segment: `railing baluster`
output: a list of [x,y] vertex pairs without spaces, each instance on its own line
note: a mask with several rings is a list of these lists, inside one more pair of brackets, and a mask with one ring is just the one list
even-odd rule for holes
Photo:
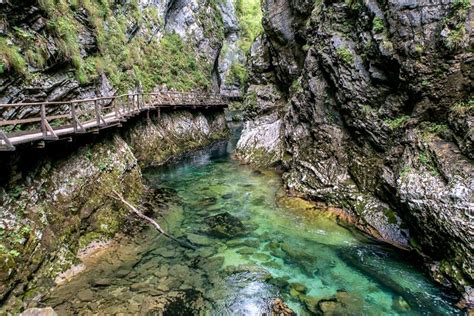
[[46,119],[46,115],[45,104],[41,104],[41,130],[43,134],[43,137],[46,137],[47,135]]
[[94,101],[94,106],[96,114],[96,120],[97,126],[100,126],[100,115],[98,103],[96,98]]
[[[37,114],[34,118],[29,118],[21,120],[9,121],[5,125],[17,124],[19,121],[25,124],[33,122],[40,123],[41,133],[33,137],[34,140],[54,140],[58,139],[57,134],[65,135],[71,133],[83,133],[87,132],[85,126],[100,128],[116,121],[125,121],[128,117],[147,110],[146,119],[151,121],[151,117],[148,111],[156,108],[158,120],[161,118],[161,108],[176,108],[180,107],[189,109],[217,107],[227,107],[230,98],[212,93],[201,93],[196,91],[192,91],[184,93],[173,91],[160,91],[149,93],[133,93],[110,97],[78,100],[28,103],[22,103],[21,106],[33,106],[40,107],[40,119]],[[61,113],[61,115],[53,115],[48,118],[46,107],[51,105],[58,106],[66,106],[70,113]],[[31,136],[25,137],[25,135],[17,136],[11,136],[11,145],[7,148],[14,148],[15,145],[28,142],[31,142]],[[56,123],[59,120],[68,119],[70,117],[73,125],[56,127],[56,130],[52,128],[47,119],[49,119]],[[83,111],[87,114],[87,119],[88,123],[84,125],[81,124],[80,118]],[[6,140],[0,136],[0,150],[5,150],[8,138]],[[19,105],[7,104],[0,104],[3,107],[13,107]],[[91,109],[91,102],[93,102],[94,110]],[[95,111],[95,121],[93,117],[93,111]]]
[[75,107],[74,103],[71,102],[70,105],[71,116],[74,132],[76,133],[78,132],[77,123],[77,119],[76,114]]

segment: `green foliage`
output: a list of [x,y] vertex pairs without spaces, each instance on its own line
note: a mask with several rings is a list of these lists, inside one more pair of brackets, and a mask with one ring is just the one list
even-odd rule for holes
[[[134,89],[140,84],[146,92],[161,84],[176,90],[210,89],[212,66],[196,55],[194,49],[186,44],[175,34],[165,35],[161,41],[154,38],[151,29],[164,23],[159,17],[156,7],[140,8],[138,0],[133,0],[120,4],[110,0],[38,0],[38,4],[47,20],[47,27],[39,33],[26,29],[14,28],[16,38],[21,45],[17,46],[7,42],[5,38],[0,38],[0,74],[12,71],[21,74],[27,73],[27,63],[36,68],[43,68],[50,59],[46,38],[52,36],[58,49],[54,62],[59,61],[68,62],[74,66],[76,79],[82,84],[88,84],[98,79],[102,73],[106,74],[114,87],[118,89],[118,93],[126,92],[130,89]],[[223,36],[223,22],[217,5],[219,0],[208,0],[209,6],[200,8],[199,12],[206,16],[197,18],[211,36]],[[81,56],[81,46],[79,36],[85,17],[87,26],[93,31],[98,47],[97,53],[84,59]],[[236,81],[242,82],[246,80],[246,73],[243,65],[235,65],[231,71]],[[141,30],[138,34],[130,38],[130,21]],[[210,5],[213,14],[208,14]],[[246,7],[242,10],[246,12],[250,9]],[[252,0],[242,0],[246,3]],[[19,53],[24,51],[24,57]],[[120,5],[120,10],[115,9]]]
[[444,20],[445,27],[443,31],[448,34],[443,37],[443,41],[446,48],[451,51],[454,51],[466,45],[468,38],[468,32],[465,27],[466,20],[468,17],[468,13],[471,6],[470,0],[454,0],[452,4],[451,10]]
[[348,64],[352,64],[354,61],[354,57],[349,49],[345,47],[340,47],[336,49],[336,52],[339,58],[341,58],[344,62]]
[[248,75],[247,70],[244,65],[238,62],[233,62],[230,68],[229,74],[227,78],[226,79],[227,83],[231,84],[233,83],[237,83],[242,87],[244,86],[247,80]]
[[405,115],[404,116],[396,117],[398,118],[384,120],[385,123],[393,130],[398,129],[404,125],[407,122],[410,117]]
[[413,170],[410,166],[406,165],[400,170],[400,177],[405,177]]
[[375,112],[375,109],[370,106],[371,105],[363,104],[361,107],[363,113],[367,113],[366,114],[370,113]]
[[452,2],[452,6],[454,10],[469,10],[471,5],[471,1],[469,0],[455,0]]
[[379,17],[375,16],[372,22],[373,22],[373,31],[376,33],[382,33],[384,31],[385,27],[383,19]]
[[431,159],[427,153],[422,152],[418,154],[418,159],[421,164],[427,168],[431,175],[435,176],[439,174],[438,170],[432,162]]
[[7,43],[6,39],[0,36],[0,74],[10,71],[14,72],[14,73],[22,75],[26,75],[27,70],[27,66],[26,62],[23,57],[20,53],[18,47],[12,44]]
[[423,134],[425,137],[429,137],[431,133],[432,134],[442,136],[448,132],[449,131],[449,127],[445,124],[440,124],[432,122],[431,122],[427,124],[426,124],[423,130]]
[[452,108],[453,111],[460,114],[464,114],[473,109],[474,109],[474,95],[471,95],[469,98],[463,101],[456,102]]
[[15,258],[16,257],[17,257],[21,254],[18,251],[14,250],[10,250],[5,247],[5,246],[0,244],[0,255],[8,255]]
[[452,29],[450,29],[444,41],[445,44],[448,49],[453,50],[460,48],[464,42],[467,32],[463,24],[458,24]]
[[263,32],[262,19],[262,13],[259,0],[235,0],[235,7],[237,15],[239,22],[241,39],[239,45],[242,49],[245,52],[249,51],[252,44],[256,37]]
[[297,78],[298,79],[293,80],[292,84],[290,88],[290,91],[294,93],[299,93],[303,92],[303,89],[301,81],[302,80],[301,77]]

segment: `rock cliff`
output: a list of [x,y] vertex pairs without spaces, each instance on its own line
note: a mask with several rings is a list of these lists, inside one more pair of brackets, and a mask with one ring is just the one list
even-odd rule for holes
[[470,1],[461,0],[443,1],[346,1],[264,0],[262,6],[264,13],[263,21],[265,32],[253,44],[249,60],[249,86],[246,96],[246,123],[237,150],[237,156],[256,165],[281,165],[284,169],[284,180],[289,190],[306,198],[321,201],[341,207],[358,218],[358,226],[380,238],[402,247],[414,249],[425,258],[430,271],[440,283],[457,288],[472,305],[473,263],[472,224],[474,179],[473,150],[473,100],[472,9]]
[[[0,1],[0,103],[66,100],[104,96],[138,90],[146,92],[165,87],[169,89],[184,90],[198,89],[218,91],[240,90],[240,82],[228,80],[230,66],[235,58],[242,61],[243,53],[239,45],[233,45],[240,39],[239,22],[232,1],[223,2],[210,0],[124,1],[118,2],[107,0],[102,1],[26,0],[24,1]],[[0,111],[3,118],[18,117],[18,113]],[[29,113],[20,113],[24,118]],[[224,46],[227,52],[221,53]]]
[[227,137],[228,133],[224,113],[179,111],[162,114],[160,119],[153,118],[148,122],[144,119],[128,123],[128,129],[121,134],[116,131],[110,131],[94,140],[86,139],[81,146],[53,145],[40,152],[36,148],[30,153],[26,150],[1,159],[3,182],[0,188],[0,300],[4,312],[13,312],[26,307],[43,290],[49,287],[58,275],[75,264],[81,263],[75,255],[86,248],[92,243],[103,242],[135,226],[134,219],[122,205],[111,198],[111,189],[120,192],[130,202],[139,204],[144,198],[145,192],[141,171],[143,167],[162,164],[179,155]]

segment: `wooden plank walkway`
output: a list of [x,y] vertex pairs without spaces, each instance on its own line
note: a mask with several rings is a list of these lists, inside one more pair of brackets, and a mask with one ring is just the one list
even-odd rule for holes
[[[48,141],[53,141],[78,134],[96,132],[101,129],[120,125],[128,119],[146,111],[148,118],[150,111],[156,110],[160,116],[160,109],[165,108],[175,109],[180,108],[198,109],[217,108],[224,108],[228,107],[227,100],[216,94],[185,93],[177,92],[161,92],[159,93],[141,93],[81,100],[47,102],[0,104],[0,113],[11,112],[13,117],[19,117],[25,110],[29,113],[26,118],[5,120],[0,118],[0,151],[15,151],[15,145]],[[21,131],[14,132],[20,126]]]

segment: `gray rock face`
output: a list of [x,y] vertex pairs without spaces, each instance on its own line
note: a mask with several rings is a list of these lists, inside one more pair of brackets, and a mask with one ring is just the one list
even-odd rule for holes
[[[472,214],[474,209],[472,175],[473,103],[471,90],[473,86],[472,53],[467,49],[471,32],[472,8],[455,1],[389,1],[383,4],[373,1],[338,2],[324,1],[314,5],[301,1],[264,1],[265,34],[254,43],[249,62],[251,77],[250,95],[259,90],[255,86],[272,85],[277,92],[256,93],[254,106],[247,107],[247,121],[240,144],[247,154],[258,148],[262,162],[275,154],[255,142],[249,145],[250,135],[260,133],[271,112],[275,121],[281,120],[280,136],[283,142],[281,163],[285,169],[284,179],[289,190],[311,199],[323,201],[341,207],[359,218],[359,226],[378,237],[403,247],[412,247],[430,258],[427,262],[435,278],[443,284],[454,286],[461,292],[470,290],[473,280]],[[279,102],[272,101],[272,95],[279,95]],[[265,103],[262,93],[271,102]],[[245,155],[238,155],[250,161]]]
[[[222,84],[223,89],[237,89],[241,87],[224,86],[230,63],[235,60],[244,61],[244,54],[236,45],[239,27],[235,9],[231,0],[219,2],[219,5],[211,6],[204,0],[181,0],[175,1],[139,0],[138,9],[142,15],[142,21],[140,25],[134,21],[133,12],[127,12],[133,7],[126,1],[112,8],[115,14],[122,13],[131,17],[126,23],[126,35],[129,41],[136,40],[149,42],[153,39],[161,39],[165,33],[177,33],[201,57],[210,65],[224,64],[222,70],[214,66],[213,74],[215,83],[215,88],[217,92]],[[38,68],[25,57],[28,47],[21,48],[20,52],[27,61],[28,73],[35,73],[25,80],[17,74],[4,73],[2,60],[2,70],[0,74],[0,103],[47,101],[56,101],[104,96],[116,93],[105,74],[87,83],[79,81],[76,70],[71,62],[64,62],[58,55],[60,51],[59,43],[48,28],[49,16],[36,4],[20,1],[3,5],[0,9],[0,16],[9,16],[9,23],[4,28],[4,34],[14,41],[24,33],[17,33],[16,28],[45,42],[47,46],[46,66]],[[89,13],[79,11],[74,13],[74,21],[77,25],[77,34],[82,64],[90,57],[100,56],[100,46],[88,21]],[[19,114],[0,110],[0,117],[7,119]],[[224,44],[230,47],[224,55],[220,56]],[[25,111],[20,118],[28,116],[28,110]],[[135,88],[139,90],[142,84],[137,83]],[[19,45],[23,42],[19,40],[13,44]],[[222,80],[217,80],[219,72]],[[61,112],[60,108],[55,112]]]

